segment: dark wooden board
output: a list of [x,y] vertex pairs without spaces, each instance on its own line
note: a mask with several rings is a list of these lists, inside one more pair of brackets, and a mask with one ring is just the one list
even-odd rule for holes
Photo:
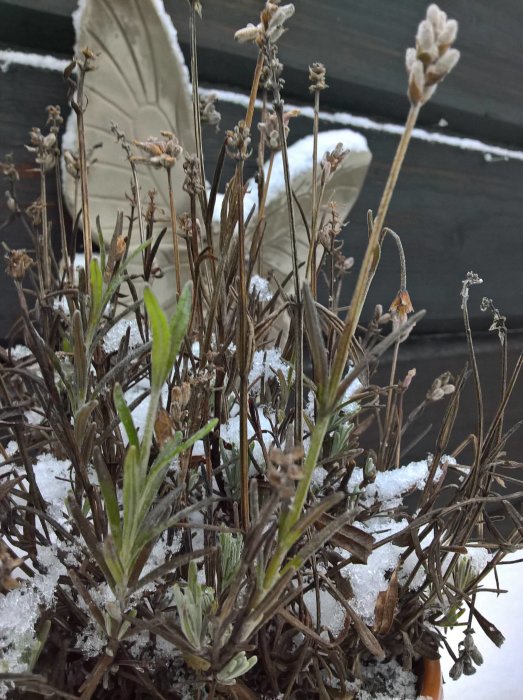
[[[65,85],[60,73],[12,65],[7,73],[0,73],[0,93],[2,97],[2,108],[0,112],[0,162],[8,152],[12,154],[21,178],[17,190],[20,205],[24,208],[31,204],[40,194],[39,173],[35,171],[34,156],[25,149],[25,144],[29,143],[28,131],[34,126],[44,128],[47,117],[45,107],[50,104],[60,104],[66,114]],[[0,267],[0,339],[5,339],[10,329],[18,318],[18,304],[12,281],[6,277],[3,263]],[[23,226],[10,224],[0,231],[0,241],[4,242],[11,248],[32,248],[32,240]],[[57,197],[54,179],[49,177],[47,191],[51,217],[55,218]],[[3,193],[7,184],[2,180],[2,197],[0,201],[0,223],[6,220],[9,213],[6,206]],[[51,234],[59,235],[56,226]]]
[[[482,154],[413,139],[393,200],[387,224],[401,236],[407,257],[408,285],[415,309],[425,308],[429,312],[417,332],[430,333],[462,330],[460,299],[461,282],[469,269],[478,272],[486,282],[480,287],[476,287],[471,296],[470,313],[474,327],[481,329],[488,322],[478,307],[483,295],[492,297],[514,328],[523,328],[523,278],[520,272],[523,256],[523,239],[518,235],[523,217],[523,161],[486,162]],[[359,199],[350,215],[345,232],[345,254],[354,256],[357,269],[362,259],[367,238],[366,213],[369,208],[376,211],[398,140],[396,136],[377,131],[362,131],[373,154],[373,161]],[[392,302],[399,285],[399,261],[394,243],[390,240],[385,244],[381,261],[369,298],[370,304],[381,303],[386,307]],[[230,128],[243,114],[242,108],[229,104],[217,104],[222,113],[222,128]],[[210,170],[221,143],[221,135],[208,130],[205,134],[207,158]],[[290,142],[311,133],[311,119],[299,118],[292,121]],[[229,160],[225,173],[230,178],[233,166]],[[246,171],[251,174],[255,164],[251,160]],[[323,124],[322,128],[335,129],[337,124]],[[346,302],[349,297],[350,285],[346,292]]]
[[[487,320],[478,308],[482,295],[490,296],[508,317],[510,326],[523,328],[523,278],[520,271],[523,254],[523,240],[519,233],[523,212],[521,189],[523,182],[523,162],[486,162],[481,154],[414,140],[400,178],[387,223],[400,234],[407,254],[408,285],[415,308],[427,308],[428,314],[417,332],[426,333],[457,331],[462,328],[459,292],[467,270],[476,270],[485,280],[485,285],[473,290],[470,309],[473,324],[476,329],[486,328]],[[12,150],[24,176],[20,186],[21,201],[26,205],[36,197],[38,188],[36,174],[31,173],[31,156],[24,148],[30,127],[45,123],[45,106],[50,103],[64,104],[65,90],[61,74],[14,66],[0,77],[3,107],[0,113],[0,156]],[[398,137],[375,131],[365,131],[373,156],[373,162],[361,195],[345,230],[345,253],[355,257],[355,270],[361,261],[366,240],[365,211],[377,207]],[[387,240],[369,301],[389,306],[399,286],[399,266],[395,245]],[[243,115],[242,107],[223,102],[219,107],[223,115],[221,130],[217,135],[211,128],[204,130],[208,175],[212,173],[225,128],[231,128]],[[292,141],[311,132],[311,119],[299,118],[293,121],[290,137]],[[12,305],[5,305],[0,324],[5,328]],[[227,161],[224,178],[232,176],[233,162]],[[8,241],[11,246],[18,235],[8,229]],[[3,200],[0,205],[0,219],[4,219],[7,212]],[[247,169],[251,174],[255,166],[252,158]]]
[[[417,375],[406,398],[406,409],[411,410],[421,400],[434,378],[445,370],[459,373],[467,359],[466,340],[461,330],[459,293],[460,281],[468,268],[475,268],[488,280],[483,289],[475,287],[471,296],[471,311],[476,329],[478,360],[483,376],[487,411],[491,416],[498,393],[499,352],[495,338],[485,332],[490,320],[478,311],[482,293],[488,293],[508,316],[510,327],[522,327],[521,316],[522,280],[518,270],[521,263],[521,238],[516,235],[523,212],[519,191],[523,173],[523,162],[485,163],[481,155],[416,141],[409,153],[393,204],[389,223],[402,235],[409,265],[409,286],[416,308],[427,307],[429,313],[401,351],[398,375],[403,376],[411,367],[416,367]],[[0,112],[0,156],[11,150],[22,173],[19,194],[22,205],[28,205],[38,195],[38,179],[32,171],[32,157],[24,148],[30,127],[45,123],[45,105],[52,103],[64,104],[64,84],[60,73],[12,66],[8,72],[0,75],[0,87],[5,107]],[[379,132],[365,132],[375,157],[361,197],[351,216],[351,225],[346,229],[347,251],[360,262],[366,233],[364,224],[366,207],[376,207],[397,138]],[[397,289],[398,265],[394,246],[388,242],[371,296],[373,300],[388,304]],[[5,340],[8,330],[17,317],[17,302],[11,282],[1,270],[0,338]],[[432,422],[432,430],[406,459],[414,459],[433,449],[444,406],[441,402],[424,414],[412,437]],[[475,428],[474,398],[470,381],[452,440],[453,447]],[[212,172],[223,132],[204,131],[207,165]],[[22,228],[10,227],[0,235],[11,248],[30,244]],[[241,107],[223,103],[218,106],[223,115],[222,129],[233,125],[242,115]],[[507,412],[507,428],[521,418],[522,394],[520,383]],[[291,141],[310,132],[311,121],[301,117],[292,124]],[[516,332],[511,353],[511,363],[523,348],[522,333]],[[517,433],[512,440],[513,455],[523,446],[523,433]],[[386,382],[390,358],[385,356],[379,377]],[[52,209],[57,199],[51,181],[48,186]],[[0,201],[0,222],[6,215],[5,203]],[[232,175],[233,163],[226,163],[225,177]],[[454,331],[450,336],[441,330]]]
[[[416,374],[404,398],[404,411],[406,415],[422,402],[434,379],[447,371],[451,372],[454,378],[458,376],[469,361],[466,338],[463,333],[413,335],[400,347],[397,377],[403,378],[410,369],[416,369]],[[500,346],[496,333],[474,333],[475,351],[481,380],[485,414],[485,424],[488,428],[497,408],[500,395]],[[429,452],[434,452],[440,427],[448,402],[446,398],[429,406],[406,433],[403,443],[404,449],[428,428],[430,430],[405,457],[405,461],[422,458]],[[472,377],[469,377],[462,394],[459,409],[449,444],[449,452],[453,450],[469,435],[477,430],[477,407]],[[504,430],[507,431],[523,419],[523,378],[519,379],[505,414]],[[514,366],[518,356],[523,350],[523,333],[517,331],[509,335],[509,374]],[[510,458],[521,461],[523,447],[523,426],[507,441],[507,451]],[[389,382],[391,353],[387,353],[381,362],[375,379],[384,386]]]
[[[304,99],[307,94],[307,65],[318,59],[327,65],[331,88],[323,96],[325,106],[400,122],[407,109],[403,60],[405,49],[412,44],[418,22],[422,19],[427,4],[425,0],[404,0],[400,3],[383,0],[323,0],[301,0],[296,3],[297,13],[289,23],[289,32],[281,39],[281,55],[286,65],[286,93],[290,99]],[[523,67],[523,55],[520,50],[520,29],[523,24],[523,4],[518,0],[504,0],[501,5],[490,0],[454,0],[443,8],[460,21],[459,47],[462,52],[462,61],[421,114],[421,124],[434,127],[443,116],[453,131],[498,143],[522,144],[521,125],[523,119],[523,93],[518,88]],[[204,4],[204,21],[198,24],[201,79],[217,84],[248,88],[256,55],[253,47],[235,44],[232,38],[235,30],[258,17],[262,2],[258,0],[221,0]],[[0,45],[23,47],[27,50],[67,54],[71,51],[74,38],[70,14],[75,5],[74,0],[0,0]],[[165,0],[178,30],[181,44],[186,56],[188,49],[188,6],[186,1]]]

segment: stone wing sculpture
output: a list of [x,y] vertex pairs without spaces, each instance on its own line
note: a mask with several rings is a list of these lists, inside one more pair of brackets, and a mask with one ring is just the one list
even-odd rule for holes
[[[318,160],[319,164],[326,151],[333,151],[339,142],[349,151],[326,185],[322,202],[326,204],[331,201],[335,201],[341,222],[345,221],[360,192],[371,161],[371,156],[365,137],[349,129],[321,131],[318,136]],[[265,211],[267,226],[263,241],[263,271],[276,273],[281,282],[292,270],[292,261],[289,238],[289,220],[281,151],[275,156]],[[288,154],[292,188],[309,223],[311,219],[312,205],[312,165],[313,139],[312,135],[303,138],[288,147]],[[301,215],[295,205],[295,218],[297,233],[297,245],[299,262],[307,261],[309,246],[307,234]],[[253,205],[257,205],[257,186],[252,179],[248,184],[249,199],[244,208],[248,211]],[[302,279],[305,274],[305,265],[300,268]],[[266,162],[264,169],[267,177],[268,166]]]
[[[96,71],[88,74],[86,84],[89,103],[85,118],[87,148],[101,142],[104,146],[96,152],[96,162],[89,170],[89,194],[92,220],[99,216],[105,239],[110,240],[118,210],[127,209],[125,194],[131,192],[130,172],[125,153],[109,129],[114,121],[130,140],[142,140],[166,130],[175,133],[186,152],[195,152],[189,75],[177,40],[176,32],[161,0],[81,0],[73,17],[76,31],[76,51],[88,46],[99,54]],[[325,151],[334,149],[339,141],[351,150],[326,186],[323,201],[336,200],[343,220],[347,216],[361,189],[371,158],[365,139],[351,130],[324,132],[320,134],[318,152],[320,160]],[[266,207],[267,227],[263,244],[264,273],[272,271],[281,279],[291,271],[292,266],[285,193],[280,153],[275,160]],[[308,137],[292,145],[289,150],[293,188],[300,200],[309,221],[311,213],[310,185],[312,178],[312,137]],[[174,300],[175,285],[172,241],[166,235],[155,257],[164,277],[154,281],[155,292],[167,311]],[[158,191],[158,205],[168,214],[169,208],[165,171],[152,168],[140,168],[141,199],[145,207],[149,189]],[[181,213],[189,209],[188,196],[182,189],[183,169],[177,166],[172,170],[177,211]],[[64,170],[64,192],[68,209],[74,214],[80,207],[74,179]],[[74,151],[78,146],[74,113],[69,119],[63,146]],[[300,259],[306,261],[308,245],[305,229],[297,215]],[[182,258],[182,276],[189,277],[188,260]],[[252,182],[249,188],[252,194],[256,193],[256,185]],[[130,272],[139,272],[138,263],[135,270],[130,265]],[[219,206],[214,212],[219,218]]]

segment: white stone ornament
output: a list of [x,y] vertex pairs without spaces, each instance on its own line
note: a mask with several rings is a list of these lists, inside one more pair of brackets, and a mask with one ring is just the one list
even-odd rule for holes
[[[160,136],[161,131],[171,131],[176,135],[185,152],[195,153],[189,74],[178,43],[176,32],[161,0],[81,0],[73,17],[76,33],[76,53],[86,46],[98,54],[96,69],[86,75],[85,92],[89,101],[85,114],[86,144],[88,149],[101,142],[104,146],[95,153],[96,161],[89,169],[88,182],[91,220],[93,225],[99,215],[105,240],[110,242],[118,210],[128,211],[129,205],[126,195],[131,193],[131,173],[124,151],[111,132],[111,122],[116,122],[129,140],[145,141],[149,136]],[[341,142],[351,150],[326,185],[323,202],[336,201],[341,218],[345,219],[360,192],[371,158],[365,138],[356,133],[346,129],[319,133],[318,159]],[[292,270],[292,261],[286,198],[280,152],[275,159],[265,211],[267,225],[263,242],[263,274],[273,272],[280,281]],[[311,135],[288,147],[292,185],[309,222],[311,217],[312,139]],[[154,280],[155,293],[168,313],[173,307],[176,289],[171,236],[168,231],[158,249],[156,261],[164,276]],[[145,211],[149,190],[157,190],[157,204],[164,212],[166,225],[170,231],[167,180],[165,169],[138,165],[141,203]],[[171,169],[177,214],[189,211],[189,198],[182,188],[184,174],[181,160]],[[81,205],[79,190],[72,176],[63,167],[65,200],[70,212],[75,216]],[[307,234],[296,211],[299,262],[306,262],[308,251]],[[76,116],[73,112],[69,117],[63,146],[73,151],[77,150]],[[190,277],[184,241],[180,238],[182,284]],[[250,181],[245,210],[257,205],[257,185]],[[141,260],[128,266],[131,274],[141,272]],[[254,214],[248,235],[252,235],[258,217]],[[135,226],[133,245],[139,245],[138,230]],[[215,210],[215,217],[219,223],[220,205],[218,200]]]

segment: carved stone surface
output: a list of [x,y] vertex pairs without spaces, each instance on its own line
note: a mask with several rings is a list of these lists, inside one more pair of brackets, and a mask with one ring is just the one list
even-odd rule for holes
[[[194,152],[193,124],[189,77],[177,40],[176,32],[160,0],[84,0],[75,16],[76,52],[87,46],[99,54],[96,70],[87,74],[85,91],[89,101],[85,116],[87,149],[102,141],[103,148],[96,152],[96,161],[89,169],[89,195],[92,222],[99,216],[105,239],[111,238],[117,209],[127,208],[125,193],[130,193],[130,170],[124,152],[110,131],[111,122],[116,122],[129,140],[145,140],[166,130],[174,132],[186,152]],[[326,149],[333,150],[338,142],[349,140],[352,149],[326,185],[323,202],[336,198],[342,220],[346,217],[360,192],[371,158],[365,138],[348,130],[321,133],[318,154],[320,160]],[[269,190],[266,211],[267,226],[263,246],[264,273],[274,271],[281,279],[291,271],[292,264],[288,217],[280,155],[275,160],[273,175],[274,187]],[[311,216],[312,142],[311,137],[293,145],[289,156],[293,188],[309,221]],[[155,292],[167,310],[174,299],[174,269],[171,237],[166,235],[159,248],[156,261],[164,276],[154,282]],[[145,206],[148,191],[154,189],[158,192],[157,204],[165,211],[167,226],[169,209],[166,172],[162,169],[140,166],[139,171],[142,202]],[[184,174],[180,161],[172,169],[177,214],[189,209],[189,197],[182,189]],[[66,201],[71,212],[76,212],[80,205],[79,193],[71,176],[65,176]],[[306,231],[297,214],[299,262],[306,262],[308,244]],[[76,149],[75,114],[68,121],[66,145]],[[189,277],[188,261],[183,255],[181,272],[185,282]],[[139,263],[130,265],[130,272],[139,272]],[[252,195],[257,189],[252,180],[248,187]],[[247,233],[252,236],[254,224]]]

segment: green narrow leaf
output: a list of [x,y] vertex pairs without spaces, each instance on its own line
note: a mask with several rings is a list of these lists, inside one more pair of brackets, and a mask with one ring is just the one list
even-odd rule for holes
[[[123,547],[130,547],[134,538],[132,534],[139,529],[140,523],[136,520],[138,502],[139,502],[141,486],[139,475],[139,449],[132,444],[128,450],[124,463],[123,490],[124,521],[123,534]],[[122,556],[126,558],[129,553],[127,551],[122,551]]]
[[99,447],[94,448],[93,458],[94,465],[97,473],[111,532],[116,548],[119,550],[121,546],[121,522],[119,508],[114,484]]
[[83,405],[75,415],[74,424],[75,435],[77,439],[82,438],[86,433],[90,416],[99,403],[95,400],[92,400]]
[[100,544],[91,525],[83,513],[73,494],[69,493],[66,499],[66,504],[73,520],[77,526],[83,539],[94,559],[96,561],[110,586],[113,587],[114,581],[110,570],[102,553]]
[[192,436],[184,442],[180,442],[180,433],[178,432],[171,440],[167,442],[162,450],[153,463],[147,478],[145,486],[141,495],[138,512],[138,517],[140,521],[144,518],[153,502],[160,488],[166,473],[170,465],[174,458],[188,449],[197,441],[203,438],[216,426],[218,419],[213,419]]
[[170,321],[169,325],[171,336],[171,342],[169,360],[169,372],[172,367],[180,350],[181,344],[186,334],[191,317],[192,301],[192,283],[188,282],[184,286],[177,303],[173,316]]
[[304,305],[305,325],[313,362],[314,378],[320,394],[325,389],[328,381],[328,363],[327,352],[322,335],[320,322],[317,311],[315,302],[312,296],[308,283],[304,282],[302,288]]
[[120,419],[122,422],[128,438],[130,446],[133,446],[139,449],[139,440],[132,416],[131,412],[127,406],[121,385],[119,383],[115,383],[113,394],[114,403]]
[[151,354],[152,374],[151,388],[152,392],[156,392],[160,391],[170,369],[169,362],[170,358],[171,338],[171,334],[168,322],[166,317],[151,289],[145,286],[144,293],[144,300],[152,330],[153,341]]
[[144,546],[153,539],[160,536],[166,530],[181,522],[191,513],[196,510],[200,509],[202,510],[215,502],[215,497],[210,497],[204,499],[197,503],[187,507],[171,516],[155,528],[146,529],[141,532],[137,538],[135,544],[136,548],[139,549]]
[[123,567],[112,537],[108,536],[103,543],[103,551],[105,562],[111,573],[116,584],[121,585],[124,581],[125,575]]
[[92,258],[90,265],[90,272],[89,270],[91,285],[90,304],[90,308],[88,326],[88,333],[89,337],[92,337],[101,317],[104,308],[103,301],[103,277],[97,258]]

